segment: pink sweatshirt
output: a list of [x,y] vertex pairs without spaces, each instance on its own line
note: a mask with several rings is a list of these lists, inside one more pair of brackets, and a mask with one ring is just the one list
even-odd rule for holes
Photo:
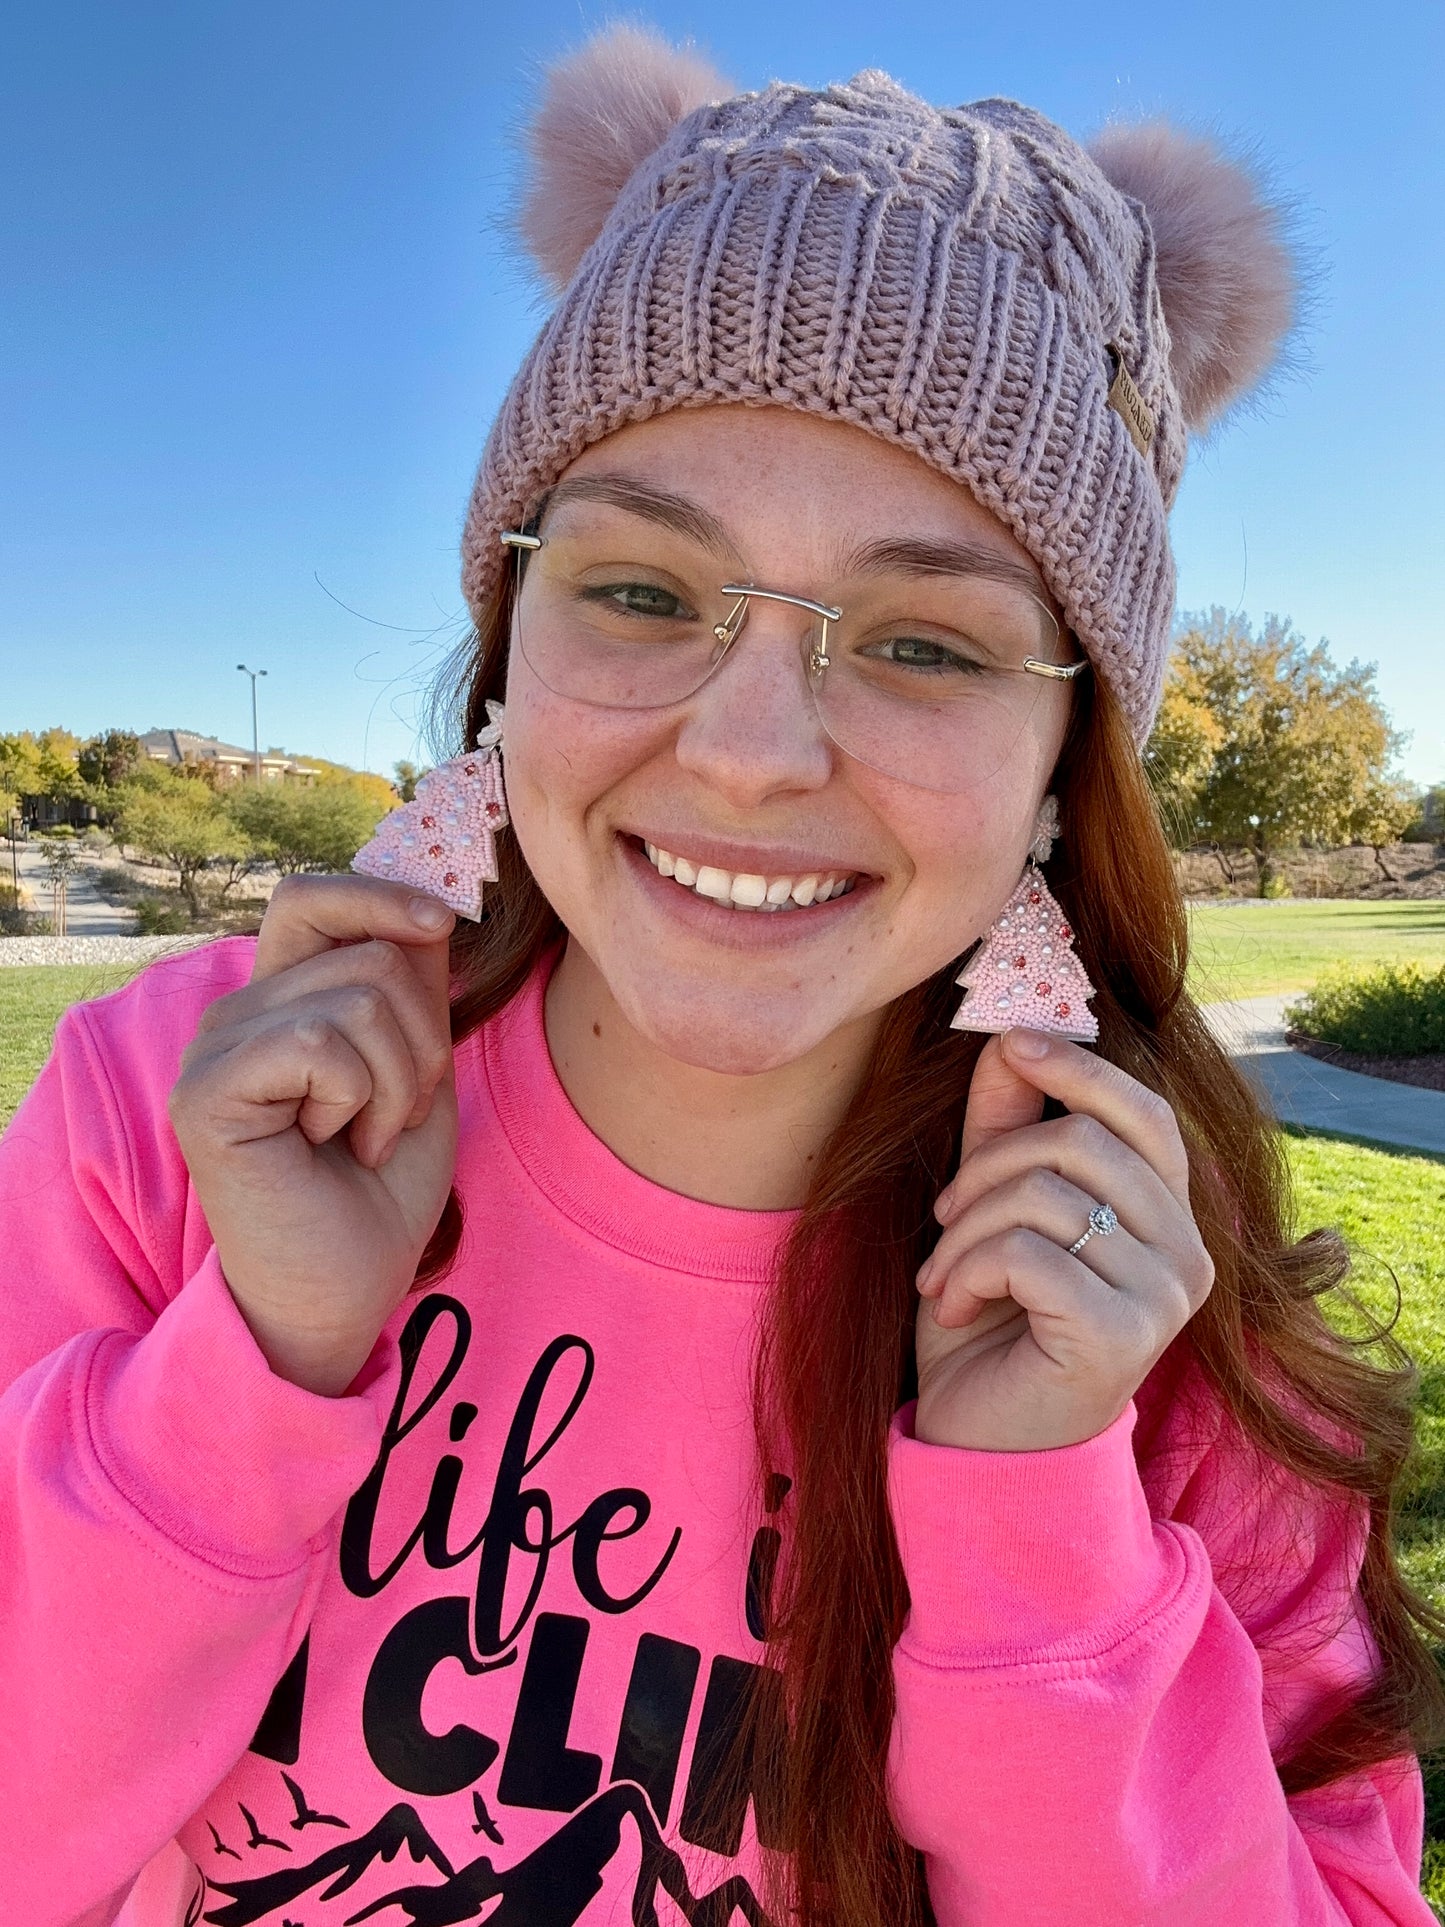
[[[415,1927],[483,1918],[502,1927],[763,1922],[757,1839],[774,1840],[772,1815],[708,1802],[709,1773],[761,1650],[772,1532],[790,1527],[784,1479],[769,1482],[775,1521],[753,1536],[748,1368],[754,1313],[790,1216],[715,1208],[664,1192],[623,1166],[580,1122],[557,1082],[544,1041],[541,972],[506,1012],[457,1051],[466,1245],[444,1284],[403,1304],[346,1397],[318,1397],[272,1376],[231,1299],[165,1112],[179,1057],[207,1001],[247,980],[252,944],[230,939],[153,968],[120,993],[72,1011],[0,1150],[0,1912],[5,1927],[392,1924]],[[1431,1925],[1418,1889],[1423,1798],[1413,1758],[1287,1803],[1270,1757],[1333,1688],[1368,1675],[1374,1649],[1352,1606],[1363,1521],[1287,1488],[1241,1444],[1180,1358],[1170,1358],[1109,1430],[1070,1449],[1011,1454],[926,1446],[899,1413],[891,1446],[891,1495],[913,1608],[895,1657],[894,1803],[902,1833],[923,1850],[940,1927],[1290,1927]]]

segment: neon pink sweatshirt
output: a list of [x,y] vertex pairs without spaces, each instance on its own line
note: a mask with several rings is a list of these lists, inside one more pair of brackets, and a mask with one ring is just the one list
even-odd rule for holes
[[[466,1244],[444,1284],[403,1304],[346,1396],[317,1397],[271,1374],[231,1299],[165,1112],[179,1057],[207,1001],[248,979],[252,944],[231,939],[154,967],[120,993],[72,1011],[0,1154],[0,1919],[9,1927],[447,1923],[481,1918],[509,1927],[763,1920],[757,1841],[777,1838],[770,1813],[709,1803],[709,1773],[761,1653],[768,1571],[790,1515],[785,1478],[768,1482],[774,1519],[753,1533],[748,1368],[755,1310],[790,1214],[731,1211],[668,1194],[621,1165],[572,1112],[547,1056],[540,973],[507,1010],[457,1052]],[[913,1607],[895,1658],[894,1806],[904,1836],[923,1850],[940,1927],[1316,1927],[1432,1923],[1418,1890],[1423,1797],[1413,1758],[1286,1802],[1270,1757],[1337,1686],[1368,1676],[1375,1651],[1352,1606],[1363,1522],[1286,1488],[1228,1429],[1189,1369],[1170,1355],[1110,1429],[1070,1449],[1011,1454],[933,1447],[911,1438],[905,1408],[891,1438],[891,1496]]]

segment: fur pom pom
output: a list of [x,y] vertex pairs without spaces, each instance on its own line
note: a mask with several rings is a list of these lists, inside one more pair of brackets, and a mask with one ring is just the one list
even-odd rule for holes
[[531,176],[516,222],[523,244],[556,292],[566,287],[584,253],[601,230],[620,191],[636,168],[663,143],[673,127],[699,106],[729,97],[734,90],[704,59],[639,28],[622,25],[601,33],[550,69],[539,106],[526,134]]
[[1207,139],[1185,134],[1157,121],[1106,127],[1090,144],[1090,154],[1113,185],[1145,205],[1156,242],[1158,286],[1171,339],[1171,371],[1189,428],[1202,429],[1255,386],[1269,370],[1297,315],[1300,274],[1286,238],[1286,210],[1266,198],[1255,176]]

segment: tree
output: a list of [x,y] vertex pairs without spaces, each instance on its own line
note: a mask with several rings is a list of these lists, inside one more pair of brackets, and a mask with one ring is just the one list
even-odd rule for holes
[[286,875],[304,871],[345,871],[354,855],[369,838],[385,810],[349,784],[337,783],[310,789],[292,785],[239,786],[225,795],[224,806],[231,819],[249,834],[257,848]]
[[1420,792],[1412,785],[1382,776],[1370,778],[1350,821],[1350,839],[1371,847],[1377,865],[1386,880],[1393,883],[1400,881],[1390,870],[1383,856],[1384,847],[1402,840],[1405,833],[1421,816]]
[[[1375,667],[1354,661],[1336,670],[1325,641],[1309,648],[1287,620],[1271,616],[1257,637],[1247,617],[1229,616],[1216,607],[1207,617],[1186,617],[1177,632],[1162,718],[1175,718],[1145,752],[1158,789],[1182,801],[1181,839],[1249,849],[1257,862],[1259,894],[1268,895],[1280,850],[1305,842],[1333,848],[1357,835],[1371,791],[1396,782],[1391,765],[1404,739],[1392,728],[1374,686]],[[1200,708],[1211,716],[1219,734],[1204,766],[1206,743]]]
[[81,740],[69,731],[57,727],[45,730],[37,740],[40,783],[40,793],[58,801],[83,795],[84,786],[76,763]]
[[212,859],[235,847],[236,827],[215,795],[205,784],[168,775],[163,786],[151,782],[125,786],[115,828],[121,842],[170,865],[178,872],[179,886],[194,914],[200,911],[197,882],[201,870]]
[[80,745],[77,755],[77,769],[82,780],[93,790],[115,790],[128,781],[144,757],[138,736],[133,732],[113,729],[89,738]]
[[429,773],[429,766],[419,768],[416,764],[404,759],[394,763],[395,788],[402,803],[408,803],[414,800],[417,785],[425,775]]

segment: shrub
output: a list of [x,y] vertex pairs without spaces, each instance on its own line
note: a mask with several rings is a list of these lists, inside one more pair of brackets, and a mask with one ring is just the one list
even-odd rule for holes
[[1341,968],[1326,974],[1304,999],[1286,1009],[1286,1021],[1307,1035],[1346,1049],[1372,1055],[1414,1055],[1445,1051],[1445,965],[1432,971],[1413,964],[1384,964],[1364,971]]
[[168,902],[159,896],[146,896],[137,900],[135,907],[137,935],[173,935],[187,933],[192,927],[192,920],[181,902]]

